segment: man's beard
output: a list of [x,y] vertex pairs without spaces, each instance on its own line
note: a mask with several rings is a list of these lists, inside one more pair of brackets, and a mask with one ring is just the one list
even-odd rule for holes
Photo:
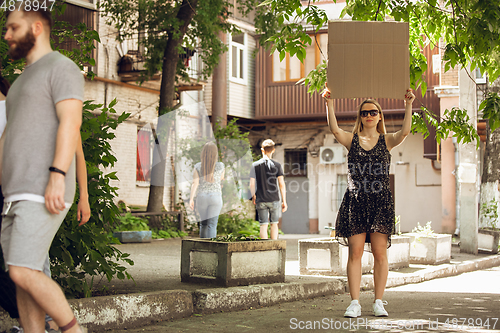
[[34,35],[32,31],[28,30],[24,37],[17,41],[15,41],[15,48],[10,47],[9,49],[9,53],[10,57],[14,60],[18,60],[22,58],[25,58],[32,49],[34,47],[36,40]]

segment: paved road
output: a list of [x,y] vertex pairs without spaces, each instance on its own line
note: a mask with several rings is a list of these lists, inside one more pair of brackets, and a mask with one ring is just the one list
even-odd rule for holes
[[107,331],[111,333],[168,332],[295,332],[299,331],[316,332],[334,331],[383,332],[500,332],[500,266],[487,270],[471,272],[456,276],[388,289],[384,298],[389,302],[386,307],[390,316],[385,319],[373,317],[371,307],[373,296],[372,291],[361,293],[362,317],[350,320],[342,316],[350,301],[348,294],[322,297],[313,299],[280,304],[271,307],[246,310],[235,312],[206,315],[194,315],[188,318],[169,322],[162,322],[138,329]]

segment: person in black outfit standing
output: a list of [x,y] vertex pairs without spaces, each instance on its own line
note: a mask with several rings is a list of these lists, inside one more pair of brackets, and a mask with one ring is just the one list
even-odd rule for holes
[[[286,188],[281,164],[271,158],[275,150],[275,144],[272,140],[268,139],[262,143],[261,149],[263,157],[258,161],[253,163],[250,176],[250,189],[252,196],[253,202],[256,206],[258,214],[260,226],[260,239],[268,239],[268,224],[271,224],[271,239],[278,239],[278,227],[280,212],[284,212],[287,210],[286,195]],[[280,192],[282,201],[280,205]]]
[[409,89],[405,95],[405,115],[401,129],[394,133],[386,133],[384,119],[381,107],[375,100],[369,99],[362,102],[359,108],[356,122],[352,133],[346,132],[338,126],[334,112],[333,101],[330,97],[330,92],[327,87],[322,95],[326,99],[328,124],[337,141],[348,149],[348,185],[340,208],[337,217],[336,226],[337,238],[341,244],[348,245],[349,249],[347,268],[348,282],[352,301],[346,311],[344,316],[353,318],[361,316],[361,308],[359,301],[362,265],[361,261],[365,242],[370,244],[374,259],[374,279],[375,299],[373,306],[374,316],[389,316],[382,300],[385,289],[388,273],[387,249],[390,245],[390,236],[394,231],[395,216],[394,207],[389,180],[390,150],[403,142],[411,131],[412,104],[415,98],[413,92]]

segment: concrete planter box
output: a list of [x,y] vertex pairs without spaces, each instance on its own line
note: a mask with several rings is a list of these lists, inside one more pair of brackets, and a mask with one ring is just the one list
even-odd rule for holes
[[487,229],[479,229],[478,232],[478,247],[480,250],[490,252],[494,254],[498,253],[498,249],[500,236],[500,231]]
[[230,242],[219,242],[201,239],[182,240],[181,261],[181,282],[212,283],[226,287],[265,283],[276,283],[285,281],[286,240],[273,240]]
[[[327,275],[331,276],[340,275],[347,275],[347,269],[348,247],[340,244],[333,238],[320,238],[316,239],[309,239],[299,240],[299,260],[300,274],[307,275]],[[392,245],[388,252],[389,269],[395,269],[409,266],[409,237],[392,236]],[[372,270],[374,261],[372,253],[368,252],[369,248],[368,244],[365,244],[365,251],[362,257],[362,273],[368,273]]]
[[393,235],[391,237],[391,247],[388,249],[387,254],[388,258],[389,270],[393,270],[402,268],[409,267],[410,261],[410,238],[403,235],[399,236]]
[[152,232],[150,231],[123,231],[121,232],[113,232],[113,236],[117,238],[122,243],[148,243],[152,241]]
[[450,262],[451,254],[451,246],[452,236],[448,234],[436,234],[432,236],[425,236],[415,233],[408,233],[403,235],[410,237],[410,263],[415,264],[432,264],[432,265]]

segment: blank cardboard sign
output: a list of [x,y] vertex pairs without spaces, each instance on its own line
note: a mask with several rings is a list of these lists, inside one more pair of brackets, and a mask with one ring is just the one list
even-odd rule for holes
[[328,84],[332,98],[385,98],[404,99],[406,91],[410,86],[409,76],[409,23],[395,22],[330,21],[328,31],[328,52],[329,56],[328,69]]

